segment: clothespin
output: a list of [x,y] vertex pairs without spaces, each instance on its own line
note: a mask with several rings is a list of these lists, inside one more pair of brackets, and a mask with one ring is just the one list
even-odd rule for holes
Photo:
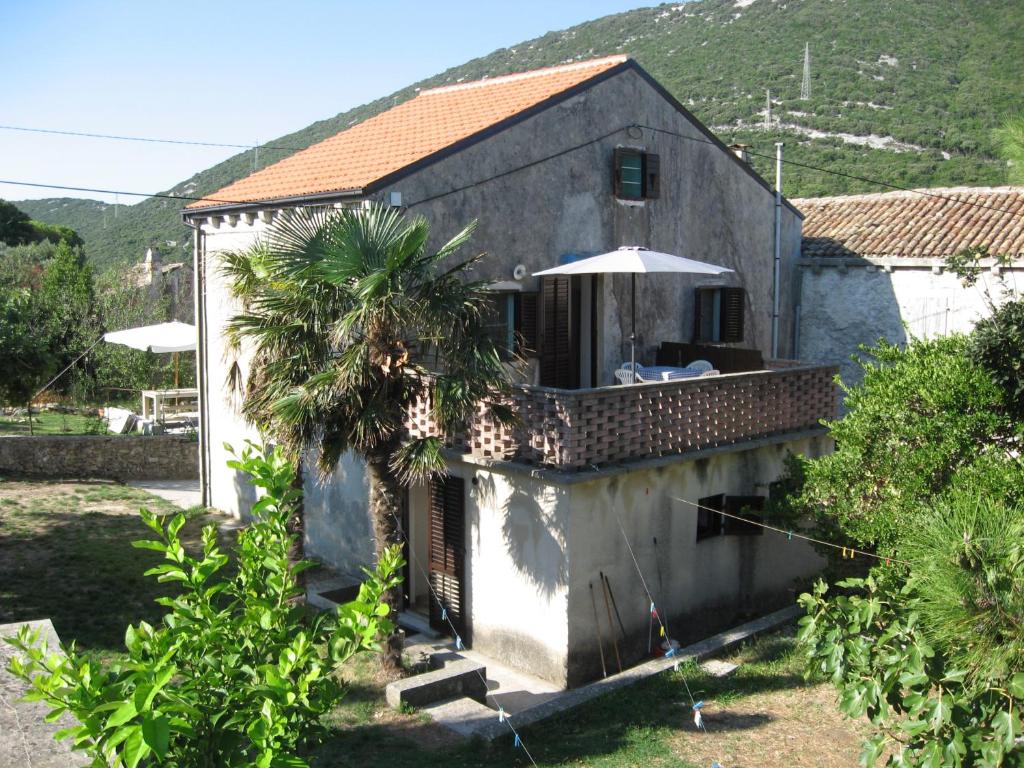
[[447,621],[447,610],[442,605],[441,617],[441,621]]
[[506,714],[502,707],[499,705],[498,715],[499,719],[499,722],[505,722],[506,716]]
[[652,601],[650,605],[650,613],[653,618],[657,618],[658,616],[657,611],[655,605],[656,604]]
[[522,743],[520,737],[518,733],[515,733],[514,738],[514,747],[516,748],[521,747]]
[[722,766],[717,762],[713,762],[711,768],[722,768]]
[[661,637],[665,637],[665,630],[664,625],[660,625],[659,630],[659,636]]
[[456,649],[460,651],[464,649],[463,643],[460,636],[456,635],[455,639]]
[[[668,649],[665,654],[666,657],[675,657],[677,653],[677,649],[673,646]],[[678,659],[675,659],[673,665],[673,671],[678,671],[679,667],[679,663]]]
[[666,651],[665,656],[668,657],[672,657],[676,655],[677,651],[676,647],[671,647]]
[[699,730],[706,730],[704,726],[701,710],[704,705],[704,701],[699,701],[692,705],[693,717],[695,725]]
[[885,562],[887,566],[891,565],[890,558],[886,557]]
[[787,540],[789,540],[791,541],[793,537],[793,533],[792,531],[788,531],[787,534]]
[[842,548],[842,558],[845,559],[847,558],[847,549],[844,545]]

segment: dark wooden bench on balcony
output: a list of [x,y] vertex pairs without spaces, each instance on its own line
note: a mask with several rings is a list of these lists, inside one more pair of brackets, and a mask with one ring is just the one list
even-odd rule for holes
[[762,353],[756,349],[676,342],[662,342],[657,352],[656,361],[657,366],[669,366],[684,367],[694,360],[706,360],[712,364],[713,368],[724,374],[764,370],[765,365]]

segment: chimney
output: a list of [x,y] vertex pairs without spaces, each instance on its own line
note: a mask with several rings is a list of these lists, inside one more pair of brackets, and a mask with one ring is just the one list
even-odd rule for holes
[[728,146],[728,149],[733,152],[733,154],[745,163],[750,164],[750,156],[748,152],[750,145],[741,143],[735,143]]

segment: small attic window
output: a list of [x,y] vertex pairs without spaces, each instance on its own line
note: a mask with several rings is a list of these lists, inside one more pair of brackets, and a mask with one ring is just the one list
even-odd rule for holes
[[660,183],[660,156],[639,149],[620,147],[614,150],[613,163],[614,194],[620,200],[644,200],[658,197]]

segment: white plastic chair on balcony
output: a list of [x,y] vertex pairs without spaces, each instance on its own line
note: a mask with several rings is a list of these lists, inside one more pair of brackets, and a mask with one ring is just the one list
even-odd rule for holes
[[625,385],[643,383],[636,370],[642,366],[628,362],[624,362],[620,368],[614,371],[614,374],[619,383]]
[[699,371],[703,374],[714,369],[713,364],[708,361],[702,359],[698,359],[689,363],[686,368]]

